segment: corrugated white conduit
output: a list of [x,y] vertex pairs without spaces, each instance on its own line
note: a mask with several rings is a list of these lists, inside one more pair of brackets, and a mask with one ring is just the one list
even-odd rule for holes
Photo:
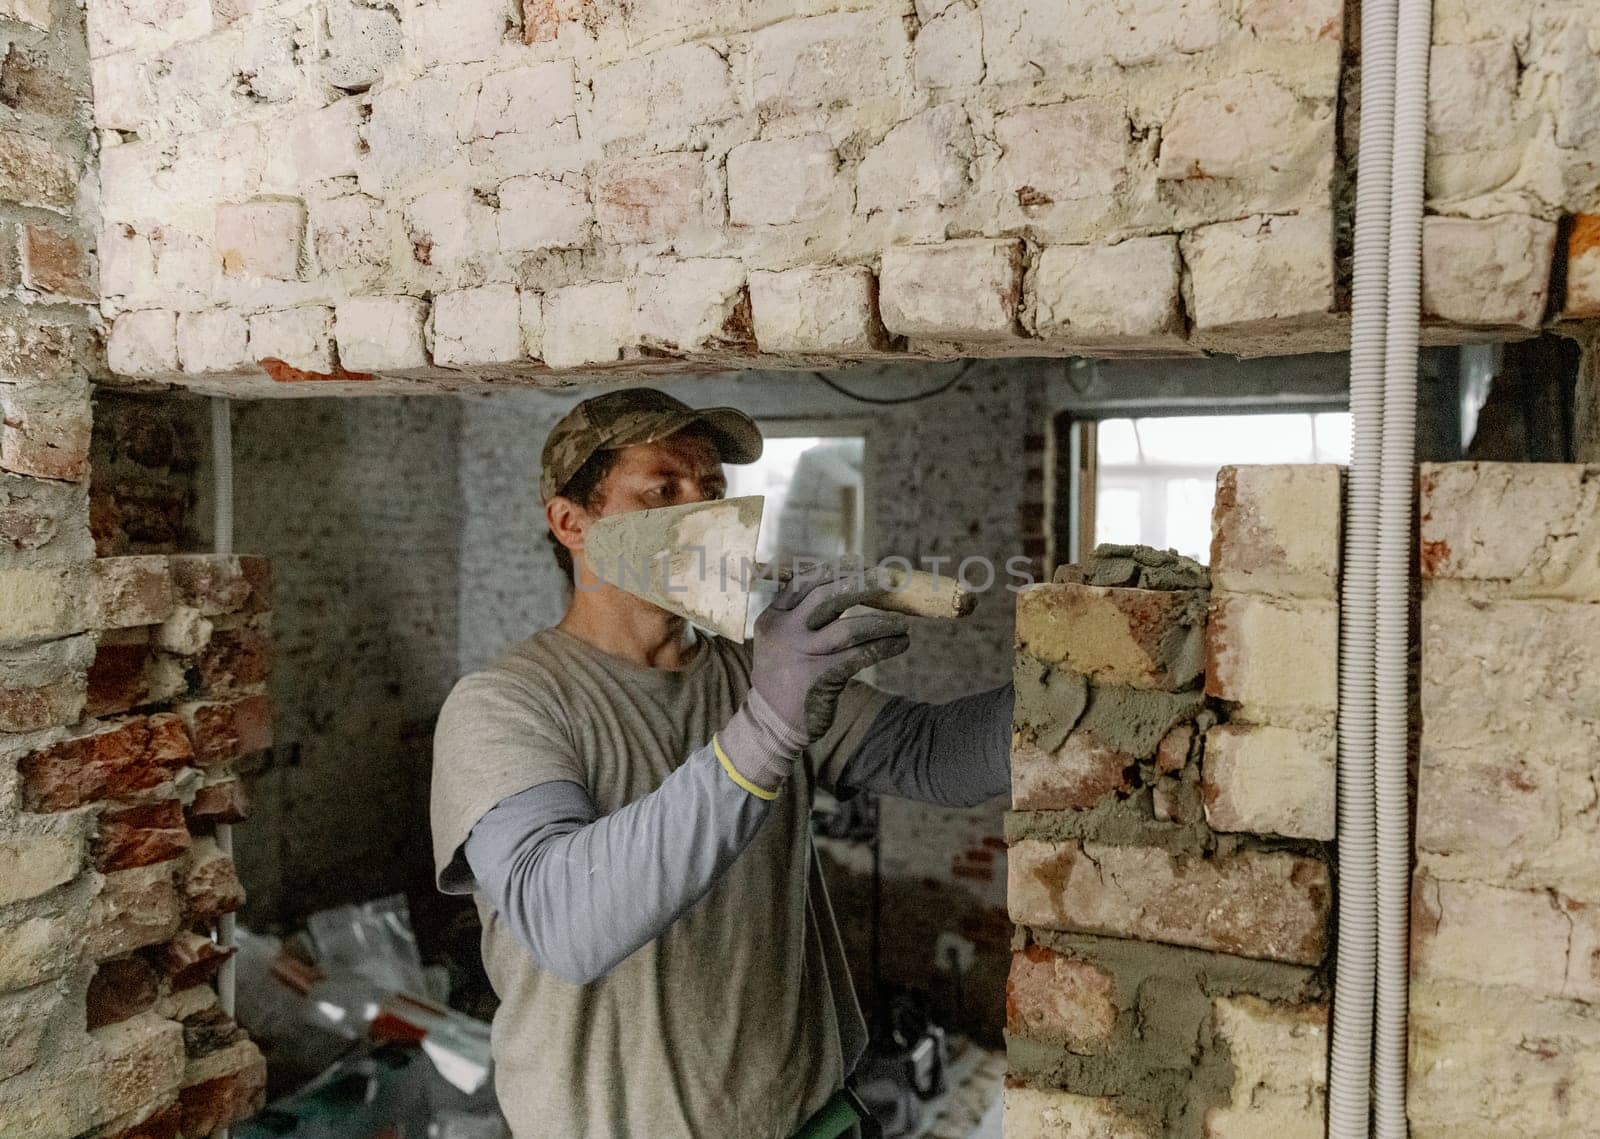
[[1347,493],[1339,661],[1338,771],[1339,921],[1328,1095],[1330,1139],[1365,1139],[1373,1125],[1379,1139],[1405,1136],[1407,957],[1410,837],[1407,794],[1409,595],[1427,75],[1431,34],[1431,0],[1363,0],[1360,142],[1354,247],[1350,395],[1354,435]]
[[[220,555],[231,555],[233,551],[233,464],[230,402],[224,398],[214,397],[210,400],[212,455],[214,482],[214,551]],[[218,977],[218,993],[221,1007],[231,1018],[235,1013],[237,966],[236,960],[231,954],[222,964]],[[218,923],[217,942],[220,948],[231,951],[236,945],[236,917],[232,912],[221,915]],[[215,829],[218,848],[231,857],[233,850],[232,824],[219,823]],[[229,1139],[230,1129],[220,1131],[220,1139]]]

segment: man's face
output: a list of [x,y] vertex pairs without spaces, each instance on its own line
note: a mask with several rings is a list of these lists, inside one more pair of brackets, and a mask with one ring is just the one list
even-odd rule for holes
[[724,498],[727,487],[718,450],[710,439],[695,433],[680,433],[652,443],[631,445],[621,450],[615,464],[600,483],[600,495],[596,513],[600,516]]

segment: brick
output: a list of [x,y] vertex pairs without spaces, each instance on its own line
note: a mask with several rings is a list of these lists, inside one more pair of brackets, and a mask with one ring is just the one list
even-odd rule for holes
[[1052,751],[1047,751],[1025,737],[1014,739],[1011,752],[1012,804],[1016,810],[1089,810],[1108,796],[1125,794],[1132,790],[1130,770],[1137,762],[1136,758],[1080,733]]
[[1244,995],[1215,999],[1212,1017],[1218,1041],[1226,1045],[1233,1072],[1228,1104],[1209,1108],[1204,1119],[1206,1139],[1267,1139],[1284,1136],[1320,1136],[1324,1134],[1329,1009],[1325,1004],[1295,1005]]
[[1424,579],[1493,583],[1499,596],[1563,598],[1582,601],[1600,601],[1600,567],[1591,551],[1600,539],[1600,465],[1499,463],[1425,463],[1419,478],[1421,569]]
[[846,104],[865,114],[874,103],[891,103],[907,94],[910,87],[910,44],[907,30],[898,13],[865,10],[785,20],[754,32],[750,42],[750,81],[757,112],[768,117]]
[[89,928],[83,941],[88,959],[97,961],[124,955],[134,950],[163,943],[178,933],[182,920],[181,901],[174,874],[177,862],[164,862],[105,875],[99,893],[91,904]]
[[175,595],[170,561],[164,555],[98,558],[90,564],[92,570],[89,603],[90,620],[96,629],[115,629],[154,624],[164,621],[173,611]]
[[402,36],[409,55],[426,69],[445,64],[469,63],[492,59],[507,41],[508,35],[516,26],[510,0],[419,0],[406,8],[402,26]]
[[1033,329],[1041,338],[1091,346],[1154,348],[1181,344],[1186,337],[1180,298],[1181,265],[1175,236],[1136,238],[1113,245],[1081,246],[1048,246],[1040,252],[1028,281]]
[[208,642],[214,627],[212,622],[203,616],[199,609],[186,604],[176,605],[173,612],[152,634],[153,644],[168,653],[191,656],[199,652]]
[[489,285],[483,287],[440,293],[435,297],[430,316],[433,361],[441,367],[466,367],[517,362],[523,358],[520,295],[513,285]]
[[91,1031],[137,1016],[153,1007],[159,995],[159,978],[154,968],[141,957],[131,956],[100,963],[90,981],[86,999],[86,1027]]
[[946,104],[928,109],[894,127],[863,158],[857,169],[856,209],[860,214],[948,206],[957,202],[967,188],[974,147],[972,130],[966,111],[958,104]]
[[276,119],[266,127],[266,163],[262,176],[261,189],[265,192],[298,196],[307,185],[359,175],[364,153],[362,135],[365,108],[359,99],[350,98],[305,114]]
[[272,738],[271,704],[266,696],[258,695],[231,701],[185,703],[176,707],[194,740],[195,760],[200,767],[207,768],[247,754],[261,751],[271,746]]
[[130,52],[94,59],[90,66],[93,96],[94,124],[100,129],[136,132],[147,130],[147,123],[152,113],[152,96],[140,57]]
[[615,362],[634,341],[632,326],[634,307],[630,285],[618,282],[572,286],[550,291],[544,295],[543,314],[544,323],[543,352],[545,362],[553,369]]
[[1134,1108],[1125,1113],[1117,1097],[1089,1096],[1050,1088],[1034,1088],[1008,1081],[1003,1092],[1005,1139],[1155,1139],[1163,1133],[1159,1120]]
[[91,56],[98,57],[120,51],[134,49],[144,52],[156,52],[174,43],[203,36],[211,31],[210,4],[205,0],[170,0],[156,8],[130,0],[98,0],[87,8],[88,36]]
[[221,1050],[246,1038],[244,1030],[213,999],[201,1008],[179,1018],[184,1027],[185,1047],[191,1062]]
[[750,353],[756,349],[743,263],[732,259],[696,259],[670,263],[663,272],[637,277],[634,287],[635,309],[633,327],[640,344],[659,351],[688,353],[720,351]]
[[491,254],[496,246],[496,215],[492,206],[473,190],[463,187],[450,187],[423,194],[407,204],[404,211],[404,221],[414,260],[422,265],[448,267],[470,264]]
[[1169,691],[1185,688],[1200,676],[1205,623],[1203,591],[1162,591],[1116,588],[1068,583],[1035,585],[1018,594],[1016,635],[1018,648],[1045,662],[1063,665],[1098,681]]
[[249,364],[249,322],[243,314],[233,309],[216,309],[203,312],[178,314],[176,328],[177,351],[181,370],[191,374],[240,372]]
[[384,85],[372,96],[364,136],[368,148],[359,176],[360,188],[366,193],[380,197],[416,179],[419,171],[446,169],[458,155],[460,143],[455,113],[441,113],[441,108],[456,108],[460,93],[459,80],[437,72],[402,84]]
[[847,184],[838,176],[838,158],[828,137],[822,134],[809,134],[794,138],[754,141],[735,147],[727,157],[729,221],[736,226],[785,225],[814,219],[841,205]]
[[175,991],[210,982],[234,951],[222,949],[209,938],[185,929],[151,954],[153,962],[168,980],[170,990]]
[[1566,288],[1561,311],[1563,318],[1578,319],[1600,316],[1600,213],[1581,213],[1574,216],[1567,240],[1567,267]]
[[1218,590],[1279,596],[1333,599],[1337,598],[1342,525],[1342,476],[1336,465],[1297,465],[1224,466],[1218,474],[1212,528],[1211,581]]
[[188,816],[191,825],[237,824],[245,821],[249,813],[249,798],[243,781],[236,778],[227,778],[204,786],[197,791],[188,811]]
[[342,301],[336,307],[334,330],[341,366],[355,371],[366,372],[423,368],[430,364],[425,341],[425,326],[429,309],[428,302],[408,295],[388,297],[359,297]]
[[336,366],[333,344],[333,310],[320,306],[303,306],[296,308],[258,313],[249,317],[249,355],[254,361],[278,360],[298,370],[321,374],[332,373]]
[[1182,235],[1179,247],[1190,274],[1191,314],[1196,330],[1207,331],[1271,324],[1280,336],[1295,325],[1315,327],[1325,324],[1334,303],[1334,274],[1331,218],[1325,212],[1312,210],[1293,216],[1260,217],[1205,226]]
[[920,24],[914,43],[914,71],[916,82],[921,86],[938,89],[976,85],[983,79],[984,67],[981,46],[981,19],[978,8],[953,4],[934,18]]
[[[563,58],[485,76],[478,93],[472,121],[472,137],[493,140],[501,136],[522,135],[537,136],[531,143],[538,150],[557,150],[578,144],[576,85],[572,62]],[[603,70],[595,75],[594,84],[599,85]]]
[[947,242],[939,245],[894,247],[883,251],[880,279],[880,306],[883,323],[890,332],[913,337],[973,340],[998,340],[1015,336],[1021,294],[1022,252],[1019,241],[979,239]]
[[155,787],[167,781],[195,755],[180,719],[168,713],[133,718],[88,735],[74,737],[44,746],[26,754],[19,763],[23,801],[29,810],[48,811],[67,810],[99,799],[119,796]]
[[0,842],[0,906],[40,896],[75,877],[83,861],[82,843],[74,835],[47,835]]
[[99,634],[89,674],[87,695],[83,708],[84,716],[102,717],[122,714],[180,696],[189,689],[183,660],[158,651],[146,629]]
[[21,918],[0,928],[0,993],[7,993],[36,986],[63,974],[76,966],[82,933],[68,918],[52,915]]
[[1441,881],[1420,870],[1413,878],[1413,929],[1412,974],[1420,981],[1445,980],[1484,985],[1517,987],[1540,995],[1561,996],[1566,985],[1570,922],[1548,890],[1515,890],[1477,883]]
[[80,567],[68,565],[0,570],[0,642],[55,638],[82,631],[87,626],[84,611],[84,575]]
[[92,425],[92,416],[86,385],[77,382],[69,386],[41,388],[0,385],[0,471],[43,478],[76,481],[87,475]]
[[1324,949],[1331,888],[1326,864],[1293,854],[1244,851],[1207,858],[1173,853],[1158,848],[1024,839],[1011,847],[1008,856],[1008,899],[1012,920],[1028,926],[1153,941],[1307,965],[1320,962]]
[[176,336],[176,313],[157,309],[123,313],[114,320],[107,343],[107,362],[114,372],[128,376],[163,375],[178,371],[178,354]]
[[228,613],[259,613],[271,608],[271,562],[264,557],[243,555],[182,554],[170,558],[176,599],[178,605],[194,609],[204,617],[213,617]]
[[73,329],[29,318],[0,321],[0,379],[34,383],[64,380],[74,375],[79,348],[74,344]]
[[602,164],[594,175],[593,194],[596,221],[603,241],[621,244],[675,241],[710,225],[705,158],[700,153],[673,153],[640,158],[616,160]]
[[875,277],[865,266],[806,267],[777,272],[755,271],[748,276],[754,331],[761,352],[776,353],[844,355],[872,352],[888,348],[889,339],[878,318]]
[[91,849],[95,866],[102,874],[155,864],[183,856],[190,848],[190,836],[186,828],[182,804],[175,798],[152,803],[103,811],[97,821],[97,830]]
[[182,1130],[185,1135],[208,1135],[222,1127],[255,1114],[264,1105],[267,1079],[266,1062],[253,1042],[245,1040],[188,1064],[179,1096],[182,1115]]
[[1085,9],[1077,20],[1061,21],[1059,8],[1037,0],[999,0],[981,5],[987,83],[1007,83],[1103,63],[1108,60],[1125,67],[1175,56],[1192,55],[1217,45],[1229,33],[1233,6],[1225,0],[1209,0],[1176,6],[1158,3],[1129,7],[1095,6]]
[[213,922],[223,914],[236,911],[245,901],[245,891],[238,877],[232,857],[222,852],[213,837],[196,838],[180,880],[185,903],[185,919],[191,923]]
[[275,280],[295,280],[300,276],[306,221],[305,204],[297,200],[264,200],[221,205],[217,208],[215,248],[225,277],[256,277]]
[[73,159],[42,139],[14,130],[0,130],[0,198],[24,206],[40,207],[64,214],[70,214],[75,206],[80,171]]
[[1290,727],[1321,728],[1330,723],[1336,705],[1337,681],[1338,613],[1335,602],[1320,600],[1285,600],[1248,595],[1216,593],[1212,598],[1206,633],[1206,694],[1239,704],[1233,718]]
[[1507,885],[1563,887],[1600,897],[1600,874],[1593,869],[1592,851],[1597,827],[1586,818],[1579,795],[1584,776],[1568,773],[1538,753],[1525,753],[1519,740],[1487,735],[1475,747],[1441,744],[1429,735],[1430,724],[1425,726],[1419,764],[1416,806],[1416,845],[1420,861],[1447,877],[1492,881]]
[[94,637],[85,635],[23,646],[0,648],[0,732],[29,732],[74,723],[83,711],[88,687],[88,670],[96,652]]
[[1107,1051],[1117,1022],[1118,1008],[1115,978],[1091,962],[1035,945],[1013,952],[1006,988],[1006,1031],[1034,1040],[1062,1045],[1074,1053],[1092,1055]]
[[529,44],[549,42],[555,40],[562,23],[578,19],[588,7],[592,6],[594,0],[523,0],[524,42]]
[[1516,51],[1511,40],[1465,44],[1437,44],[1431,51],[1428,100],[1428,152],[1441,154],[1482,152],[1513,142],[1517,130],[1515,100],[1520,67]]
[[589,199],[587,179],[578,173],[557,177],[530,176],[510,179],[500,184],[497,193],[501,204],[496,216],[499,247],[504,252],[529,252],[550,249],[577,249],[589,243],[595,213]]
[[49,0],[0,0],[0,17],[19,21],[47,31],[53,24],[52,6]]
[[1535,329],[1541,324],[1546,307],[1557,229],[1554,223],[1521,215],[1504,215],[1486,219],[1427,217],[1423,223],[1423,281],[1422,298],[1424,315],[1454,324]]
[[358,0],[331,0],[326,6],[327,31],[321,64],[321,76],[331,86],[348,90],[364,90],[378,81],[387,65],[400,61],[402,52],[401,29],[397,9],[371,6]]
[[994,134],[1004,151],[996,168],[994,185],[1007,200],[1016,202],[1026,215],[1030,208],[1101,198],[1114,193],[1125,181],[1130,158],[1126,111],[1120,101],[1087,97],[1050,105],[1022,107],[995,117]]
[[593,114],[598,138],[603,145],[626,139],[646,138],[655,149],[688,148],[700,129],[726,121],[739,113],[726,59],[705,43],[687,43],[632,58],[596,71],[592,80],[594,96]]
[[1224,724],[1211,727],[1206,734],[1201,788],[1207,821],[1214,830],[1332,841],[1335,835],[1336,766],[1335,741],[1330,735],[1264,725]]
[[90,555],[86,497],[82,487],[8,474],[0,472],[0,551],[10,565],[32,564],[49,559],[80,560]]
[[1343,0],[1246,0],[1240,11],[1241,20],[1259,39],[1298,42],[1341,42],[1343,27]]
[[0,1080],[5,1080],[34,1065],[40,1058],[45,1034],[66,1011],[67,1002],[61,983],[46,983],[0,996]]
[[[1162,128],[1156,167],[1158,179],[1173,181],[1217,179],[1239,181],[1270,179],[1281,176],[1299,179],[1332,158],[1334,138],[1333,103],[1307,100],[1289,87],[1268,75],[1252,73],[1232,76],[1219,83],[1191,88],[1180,94]],[[1244,197],[1243,209],[1272,208],[1245,189],[1233,192]]]
[[1196,733],[1195,725],[1191,723],[1183,723],[1174,727],[1164,734],[1157,746],[1157,770],[1162,774],[1177,774],[1186,766]]
[[19,255],[23,282],[28,287],[53,298],[82,301],[98,300],[93,275],[93,262],[83,244],[76,236],[51,226],[28,223],[22,226]]
[[181,1111],[175,1099],[169,1103],[159,1103],[135,1112],[112,1123],[107,1127],[120,1128],[104,1135],[103,1139],[180,1139]]
[[545,328],[544,299],[543,294],[524,289],[520,297],[520,322],[523,340],[523,355],[530,359],[541,360],[544,354],[544,332]]
[[181,1028],[153,1014],[146,1013],[98,1030],[90,1036],[94,1046],[91,1111],[95,1122],[104,1122],[140,1108],[152,1101],[170,1095],[182,1072],[183,1058]]

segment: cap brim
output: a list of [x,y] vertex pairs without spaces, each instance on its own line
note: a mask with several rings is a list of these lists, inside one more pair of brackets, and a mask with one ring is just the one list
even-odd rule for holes
[[658,417],[632,426],[606,442],[606,449],[613,449],[660,440],[696,424],[703,424],[708,430],[723,462],[737,465],[755,462],[763,452],[763,438],[755,422],[740,410],[730,407],[712,407],[683,412],[664,412]]

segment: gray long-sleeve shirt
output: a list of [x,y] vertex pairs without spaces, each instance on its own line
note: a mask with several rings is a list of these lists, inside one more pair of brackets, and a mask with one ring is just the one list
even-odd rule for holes
[[[601,818],[583,787],[567,780],[542,783],[501,800],[474,825],[464,845],[465,858],[480,889],[517,939],[543,968],[579,985],[596,980],[660,934],[703,898],[759,831],[770,805],[729,779],[709,743],[696,751],[655,790]],[[1009,787],[1009,746],[1013,691],[1010,685],[938,706],[894,697],[883,706],[836,781],[841,795],[863,789],[950,807],[974,806],[1004,792]]]

